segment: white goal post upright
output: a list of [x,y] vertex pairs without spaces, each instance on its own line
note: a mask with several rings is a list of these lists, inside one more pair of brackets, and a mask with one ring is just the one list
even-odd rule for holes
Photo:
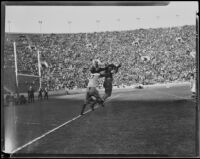
[[14,50],[14,56],[15,66],[15,70],[16,84],[16,92],[18,97],[19,97],[18,84],[18,73],[17,60],[16,46],[16,45],[15,41],[13,44]]
[[19,95],[19,89],[18,91],[19,85],[18,77],[19,75],[22,76],[37,77],[39,78],[39,85],[41,89],[41,69],[40,54],[38,49],[37,51],[38,65],[38,76],[36,75],[32,75],[20,73],[18,73],[17,58],[16,43],[16,42],[13,43],[14,51],[14,56],[15,70],[16,84],[16,89],[18,90],[16,90],[18,97]]
[[17,90],[18,88],[18,73],[17,60],[16,48],[16,44],[14,41],[13,45],[14,49],[14,54],[15,66],[15,70],[16,80]]
[[41,87],[41,65],[40,58],[40,54],[39,50],[37,50],[38,60],[38,67],[39,79],[40,89]]

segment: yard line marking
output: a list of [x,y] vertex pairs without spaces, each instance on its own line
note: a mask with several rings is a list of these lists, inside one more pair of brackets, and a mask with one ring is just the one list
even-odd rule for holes
[[157,91],[153,90],[153,92],[161,93],[162,94],[175,97],[181,99],[185,99],[186,100],[190,99],[193,101],[190,101],[196,103],[195,101],[192,100],[193,98],[185,98],[181,96],[178,96],[173,94],[165,93],[161,91],[159,91],[155,90]]
[[[13,150],[11,153],[12,154],[13,154],[22,149],[35,142],[41,139],[47,135],[53,132],[66,125],[67,124],[68,124],[73,121],[81,117],[83,115],[77,115],[79,116],[75,117],[72,119],[68,121],[53,129],[49,131],[48,131],[42,135],[30,141],[22,146],[18,147],[18,148]],[[105,102],[105,103],[111,100],[112,99],[113,99],[119,96],[120,95],[115,95],[117,96],[114,96],[110,98],[106,101]],[[90,108],[89,110],[84,113],[85,114],[89,113],[91,110]]]

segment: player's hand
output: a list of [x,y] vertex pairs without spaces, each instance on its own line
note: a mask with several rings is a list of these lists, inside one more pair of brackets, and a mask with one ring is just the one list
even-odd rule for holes
[[105,71],[101,71],[100,74],[101,77],[105,75]]
[[120,68],[122,66],[121,63],[116,67]]

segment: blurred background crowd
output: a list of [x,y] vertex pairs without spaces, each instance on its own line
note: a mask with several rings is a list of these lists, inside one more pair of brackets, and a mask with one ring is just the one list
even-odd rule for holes
[[[42,67],[42,85],[52,91],[62,89],[85,88],[87,85],[89,73],[89,69],[91,65],[91,59],[98,58],[101,62],[118,64],[121,63],[122,65],[119,72],[114,77],[113,85],[118,87],[125,86],[129,86],[135,84],[142,84],[144,85],[177,81],[187,81],[190,79],[189,74],[195,70],[195,61],[190,54],[196,50],[196,33],[195,26],[185,25],[187,26],[178,27],[149,29],[140,29],[128,31],[99,32],[89,33],[57,34],[6,34],[4,48],[4,71],[14,68],[14,53],[13,42],[16,41],[16,46],[18,73],[38,76],[38,62],[37,49],[40,53],[40,60],[45,61],[48,65],[48,67]],[[34,84],[39,84],[38,78],[34,77],[21,76],[19,79],[19,85],[27,91],[27,86],[31,81]],[[102,86],[103,78],[100,81],[100,87]]]

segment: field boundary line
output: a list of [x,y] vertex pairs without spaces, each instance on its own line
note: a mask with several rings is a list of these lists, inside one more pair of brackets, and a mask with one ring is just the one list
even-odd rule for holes
[[[83,115],[78,115],[78,116],[73,118],[70,120],[66,122],[65,122],[59,126],[53,129],[48,131],[42,135],[30,141],[22,146],[21,146],[17,148],[12,151],[11,150],[11,154],[13,154],[22,149],[41,139],[46,136],[53,132],[54,132],[60,128],[68,124],[77,119],[81,117]],[[120,95],[115,95],[117,96],[114,96],[105,101],[105,103],[106,103],[111,100],[119,96]],[[90,108],[89,110],[84,113],[85,114],[89,113],[91,110]],[[98,106],[97,107],[98,109]]]
[[69,123],[79,118],[81,115],[78,115],[78,116],[68,121],[53,129],[49,131],[48,131],[42,135],[30,141],[24,145],[19,147],[11,152],[12,154],[15,153],[20,150],[37,141],[49,134],[64,126]]

